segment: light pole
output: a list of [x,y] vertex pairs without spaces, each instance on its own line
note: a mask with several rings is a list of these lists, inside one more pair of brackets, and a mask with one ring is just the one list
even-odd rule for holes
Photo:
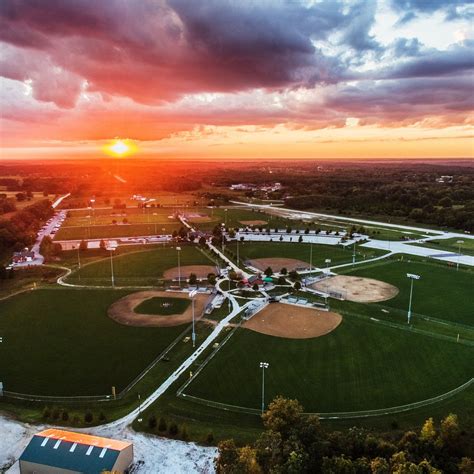
[[225,234],[224,236],[225,228],[225,223],[222,223],[221,226],[221,235],[222,251],[223,256],[224,254],[224,244]]
[[237,245],[236,250],[237,262],[237,266],[239,266],[239,237],[237,237],[236,241]]
[[225,212],[225,227],[227,227],[227,213],[228,209],[226,207]]
[[142,395],[138,394],[138,409],[139,413],[138,422],[142,423],[141,422],[142,420],[141,413],[141,396]]
[[412,312],[411,307],[412,309],[412,304],[413,286],[414,280],[419,280],[421,277],[419,275],[407,273],[407,277],[411,280],[410,292],[409,305],[407,317],[407,323],[410,324],[411,316]]
[[176,247],[178,259],[178,277],[179,287],[181,287],[181,277],[180,260],[180,255],[181,247]]
[[111,280],[112,288],[116,287],[115,286],[114,274],[113,257],[113,251],[116,249],[112,247],[109,247],[110,253],[111,271]]
[[260,362],[260,367],[262,370],[262,392],[261,407],[261,411],[263,415],[265,403],[265,368],[266,370],[269,366],[269,363],[265,362]]
[[459,240],[456,242],[458,245],[458,249],[457,266],[457,272],[459,269],[459,262],[461,254],[461,246],[464,242],[463,240]]
[[79,269],[81,268],[80,253],[80,243],[77,248],[78,263],[78,267]]
[[309,275],[311,279],[312,267],[312,261],[313,255],[312,242],[310,242],[310,275]]
[[189,297],[191,298],[192,304],[192,341],[193,349],[195,346],[196,335],[195,330],[195,301],[194,297],[196,296],[198,290],[194,290],[189,293]]
[[354,267],[356,256],[356,241],[354,240],[353,254],[352,257],[352,264]]

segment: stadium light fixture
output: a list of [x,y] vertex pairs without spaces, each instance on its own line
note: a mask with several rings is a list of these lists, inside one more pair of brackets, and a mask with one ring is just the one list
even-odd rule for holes
[[181,277],[180,260],[180,255],[181,247],[176,247],[178,259],[178,277],[179,287],[181,287]]
[[196,337],[195,328],[195,301],[194,297],[196,296],[197,292],[197,290],[193,290],[189,292],[189,297],[191,298],[192,304],[192,339],[193,349],[195,346]]
[[459,262],[461,254],[461,245],[465,243],[464,242],[463,240],[459,240],[456,242],[458,245],[458,249],[457,266],[457,272],[459,269]]
[[409,306],[408,310],[407,319],[408,324],[410,324],[411,317],[412,311],[412,306],[413,286],[414,280],[418,280],[422,277],[421,276],[416,274],[407,273],[407,278],[411,279],[410,291]]
[[262,370],[262,392],[261,407],[261,411],[263,415],[265,403],[265,368],[266,370],[269,366],[269,363],[265,362],[260,362],[260,367]]

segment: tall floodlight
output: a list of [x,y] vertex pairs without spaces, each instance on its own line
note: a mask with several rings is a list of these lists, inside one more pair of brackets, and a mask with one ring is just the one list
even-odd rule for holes
[[412,311],[412,302],[413,290],[413,286],[414,280],[419,280],[421,277],[419,275],[407,273],[407,277],[411,280],[410,292],[409,305],[407,317],[407,321],[409,325],[410,323]]
[[194,299],[197,293],[197,290],[194,290],[189,293],[189,297],[191,298],[192,302],[192,339],[193,349],[195,346],[196,337],[195,328],[195,299]]
[[459,269],[459,262],[461,254],[461,246],[464,242],[463,240],[459,240],[456,242],[458,245],[458,249],[457,266],[457,272]]
[[356,240],[354,240],[353,254],[352,257],[352,265],[356,264],[355,263],[356,255]]
[[116,287],[115,286],[114,268],[113,261],[113,253],[116,249],[116,245],[109,245],[107,249],[108,250],[110,251],[110,255],[111,271],[111,280],[112,288]]
[[260,367],[262,370],[262,390],[261,407],[261,411],[263,415],[265,403],[265,368],[266,370],[269,366],[269,363],[265,362],[260,362]]
[[310,242],[310,273],[309,275],[311,279],[312,265],[313,257],[313,253],[312,242]]
[[239,238],[237,235],[236,242],[237,246],[236,249],[237,265],[238,267],[239,263]]
[[181,247],[176,247],[178,260],[178,279],[179,285],[181,288],[181,276],[180,259],[180,255]]
[[225,212],[225,227],[227,227],[227,214],[228,210],[226,207]]
[[222,254],[224,255],[225,250],[224,246],[225,236],[225,223],[221,223],[221,238]]

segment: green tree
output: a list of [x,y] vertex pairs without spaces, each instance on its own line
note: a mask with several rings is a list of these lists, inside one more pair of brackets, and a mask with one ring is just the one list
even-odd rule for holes
[[197,283],[197,275],[195,273],[191,273],[189,277],[189,284],[194,285]]
[[273,271],[271,267],[267,267],[264,272],[265,275],[269,277],[273,275]]
[[283,275],[287,275],[288,273],[288,272],[287,268],[283,267],[280,271],[281,274]]
[[267,429],[281,434],[282,439],[287,439],[292,430],[297,429],[301,424],[303,417],[303,408],[297,400],[291,399],[287,399],[281,396],[277,396],[270,404],[268,408],[262,415],[262,420],[265,428]]
[[434,422],[432,417],[430,417],[430,418],[426,420],[422,427],[420,434],[420,439],[424,441],[428,441],[431,442],[435,440],[436,436],[436,430],[434,424]]
[[239,457],[239,454],[237,448],[233,439],[221,441],[218,445],[218,453],[219,453],[214,462],[215,468],[217,474],[222,474],[226,473],[233,472],[237,465]]
[[83,251],[87,250],[88,246],[86,241],[85,240],[81,240],[79,247],[79,250]]
[[296,281],[293,286],[294,286],[294,289],[298,291],[301,289],[301,283],[298,281]]

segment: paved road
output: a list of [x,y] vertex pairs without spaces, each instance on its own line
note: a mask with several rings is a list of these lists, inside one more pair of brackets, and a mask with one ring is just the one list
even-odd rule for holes
[[[448,234],[452,237],[460,238],[463,237],[467,237],[466,234],[453,232],[447,232],[440,230],[411,226],[375,221],[364,219],[318,213],[306,211],[300,211],[288,208],[278,207],[267,205],[261,205],[248,203],[237,201],[229,201],[235,204],[256,208],[276,211],[280,211],[283,213],[288,213],[298,218],[312,218],[317,217],[337,220],[370,225],[378,225],[389,228],[408,230],[406,231],[424,232],[430,234],[444,235]],[[467,236],[470,238],[474,238],[474,236]]]

